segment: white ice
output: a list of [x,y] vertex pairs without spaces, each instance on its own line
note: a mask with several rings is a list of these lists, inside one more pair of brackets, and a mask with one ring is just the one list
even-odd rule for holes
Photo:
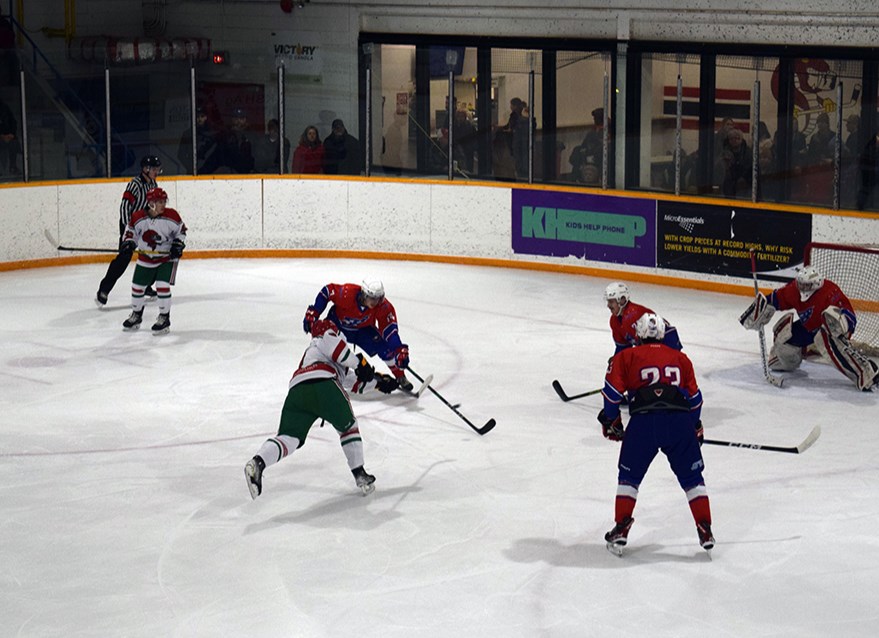
[[[763,380],[756,336],[736,323],[748,298],[630,282],[634,298],[676,323],[705,395],[704,421],[708,438],[786,446],[798,444],[816,424],[824,428],[819,441],[802,455],[710,446],[703,448],[717,544],[710,558],[699,546],[688,506],[663,456],[657,457],[641,488],[627,552],[619,559],[606,551],[602,535],[612,526],[618,446],[600,435],[598,395],[564,404],[550,387],[555,378],[571,393],[599,388],[612,346],[601,292],[610,280],[552,273],[400,261],[190,259],[182,262],[174,293],[171,334],[156,338],[148,332],[157,309],[148,305],[143,329],[133,334],[120,330],[128,313],[130,269],[101,312],[91,301],[105,267],[101,264],[0,273],[0,636],[276,636],[361,638],[650,636],[654,637],[875,636],[879,623],[875,592],[879,581],[879,394],[862,393],[830,366],[806,363],[779,390]],[[353,400],[365,442],[366,468],[378,478],[374,495],[359,495],[333,430],[314,427],[305,446],[266,472],[263,496],[251,502],[242,468],[276,426],[288,379],[308,341],[300,326],[305,309],[325,282],[359,281],[365,277],[383,278],[418,374],[434,374],[436,390],[478,427],[495,417],[498,427],[483,438],[433,395]]]

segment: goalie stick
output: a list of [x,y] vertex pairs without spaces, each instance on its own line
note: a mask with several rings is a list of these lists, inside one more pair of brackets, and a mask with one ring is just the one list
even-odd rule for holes
[[426,386],[428,390],[432,393],[439,399],[466,423],[472,429],[480,435],[485,435],[495,427],[496,423],[494,418],[489,419],[483,427],[477,427],[459,411],[456,407],[451,404],[439,393],[431,386],[415,371],[410,367],[406,368],[412,375]]
[[[772,375],[769,369],[766,351],[766,346],[763,326],[761,325],[758,332],[762,364],[765,380],[775,386],[780,388],[783,386],[784,378],[780,376],[776,376]],[[760,295],[756,272],[756,251],[752,248],[750,252],[752,277],[755,291],[755,301]]]
[[820,426],[815,426],[809,434],[799,445],[792,447],[783,447],[750,443],[746,443],[718,440],[704,439],[702,444],[716,445],[741,448],[797,454],[801,454],[815,443],[819,437],[821,432]]
[[553,388],[561,399],[561,400],[566,402],[593,395],[600,393],[602,390],[601,388],[573,395],[567,395],[558,380],[554,380],[552,383]]

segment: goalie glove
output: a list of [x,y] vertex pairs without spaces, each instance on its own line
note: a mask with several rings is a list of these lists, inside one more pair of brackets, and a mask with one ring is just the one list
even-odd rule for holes
[[760,293],[742,315],[740,316],[739,321],[746,329],[755,330],[760,330],[770,321],[775,312],[775,307],[770,304],[764,295]]
[[403,369],[407,368],[409,364],[409,350],[407,345],[403,344],[396,350],[395,355],[395,363],[398,368]]
[[363,383],[367,383],[373,379],[375,375],[375,369],[367,360],[363,355],[357,354],[359,362],[355,370],[355,374],[358,380]]
[[313,306],[309,306],[306,312],[305,316],[303,320],[303,328],[305,332],[310,334],[313,324],[319,319],[319,314]]
[[619,415],[614,419],[610,419],[606,414],[603,408],[599,413],[597,418],[601,425],[603,436],[608,439],[614,441],[622,441],[624,437],[624,429],[622,423],[621,416]]

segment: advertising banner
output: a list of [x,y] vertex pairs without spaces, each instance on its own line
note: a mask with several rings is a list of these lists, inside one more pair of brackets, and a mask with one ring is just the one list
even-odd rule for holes
[[658,206],[658,234],[657,265],[662,268],[751,278],[750,249],[755,249],[757,256],[757,270],[761,278],[785,282],[794,276],[794,268],[803,262],[803,251],[812,234],[812,218],[810,214],[783,212],[772,210],[666,201],[659,201]]
[[609,196],[520,189],[512,189],[512,248],[515,253],[550,256],[571,256],[604,262],[654,267],[656,263],[656,199],[631,199]]

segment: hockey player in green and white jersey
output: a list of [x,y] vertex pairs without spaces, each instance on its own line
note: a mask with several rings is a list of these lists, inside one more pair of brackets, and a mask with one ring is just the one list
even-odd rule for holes
[[355,355],[348,347],[347,341],[336,325],[328,320],[317,320],[311,327],[312,339],[290,381],[287,397],[282,410],[278,434],[264,442],[257,453],[245,466],[246,481],[253,500],[262,493],[262,472],[304,445],[308,432],[317,419],[322,419],[332,425],[339,434],[341,446],[358,488],[366,495],[374,490],[375,477],[365,471],[362,439],[346,390],[353,376],[355,380],[349,391],[359,394],[372,389],[389,394],[398,384],[390,375],[376,375],[375,370],[362,355]]

